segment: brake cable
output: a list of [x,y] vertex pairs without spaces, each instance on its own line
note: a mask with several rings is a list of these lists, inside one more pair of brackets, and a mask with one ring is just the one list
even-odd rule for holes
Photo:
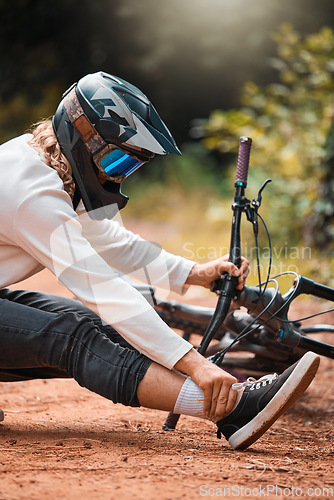
[[[257,213],[257,215],[260,219],[265,229],[267,235],[269,251],[269,259],[267,275],[266,280],[263,291],[263,295],[265,291],[269,282],[272,264],[272,250],[271,239],[269,231],[267,226],[264,220],[261,215]],[[256,245],[257,253],[258,255],[257,237],[256,240]],[[258,267],[259,265],[259,260],[257,263]],[[259,280],[259,284],[261,282],[260,278]]]
[[304,317],[293,320],[285,320],[280,318],[280,321],[283,323],[295,323],[309,319],[325,314],[329,313],[334,312],[334,308],[333,308],[323,311]]
[[[250,330],[250,328],[270,307],[273,303],[277,296],[279,288],[277,281],[275,279],[271,279],[268,281],[276,283],[276,290],[274,295],[266,307],[239,333],[228,346],[221,351],[214,355],[211,361],[219,366],[221,364],[226,353],[231,347],[245,337],[250,334],[254,331],[258,329],[258,326]],[[261,324],[263,326],[271,319],[275,316],[273,315],[270,317]]]
[[[319,316],[325,314],[329,313],[334,312],[334,307],[327,310],[304,317],[292,320],[280,318],[277,317],[277,315],[280,311],[294,300],[295,296],[297,292],[297,286],[295,288],[291,295],[277,311],[275,311],[267,321],[276,317],[283,323],[289,324],[290,323],[296,323]],[[293,274],[297,280],[299,277],[298,273],[291,271],[287,271],[274,275],[268,282],[272,281],[276,282],[276,278],[278,278],[284,275]],[[261,314],[263,314],[264,310]]]
[[[263,295],[267,287],[270,276],[272,261],[272,253],[271,240],[270,236],[269,231],[264,220],[258,212],[262,202],[262,192],[267,185],[267,184],[271,182],[271,179],[267,179],[263,184],[259,190],[257,200],[253,199],[252,202],[252,206],[248,205],[246,211],[247,220],[252,223],[256,251],[257,267],[259,285],[259,290],[260,300]],[[258,216],[263,224],[267,234],[269,249],[269,262],[266,281],[265,282],[264,290],[262,292],[261,285],[261,277],[259,256],[258,235]]]

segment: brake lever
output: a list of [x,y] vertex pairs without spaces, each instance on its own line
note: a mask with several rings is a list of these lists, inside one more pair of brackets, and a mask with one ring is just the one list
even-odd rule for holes
[[262,192],[269,183],[273,180],[269,178],[264,182],[259,191],[258,194],[257,200],[253,199],[252,204],[254,208],[256,211],[257,212],[259,207],[261,206],[262,200]]
[[245,209],[246,217],[248,221],[252,223],[254,235],[257,237],[258,235],[258,209],[260,208],[262,201],[262,192],[269,182],[273,181],[271,179],[267,179],[263,184],[259,190],[257,200],[253,199],[251,204],[250,200],[246,200]]

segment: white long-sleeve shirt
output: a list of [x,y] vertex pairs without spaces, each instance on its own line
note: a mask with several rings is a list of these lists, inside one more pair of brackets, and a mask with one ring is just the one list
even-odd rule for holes
[[146,300],[129,282],[126,276],[135,277],[145,281],[148,277],[150,284],[182,293],[185,282],[194,262],[164,251],[127,230],[114,220],[93,221],[86,215],[82,204],[74,211],[71,198],[64,190],[62,181],[54,169],[46,165],[42,156],[27,143],[33,136],[26,134],[0,145],[0,288],[6,287],[23,280],[45,268],[49,269],[80,301],[118,331],[130,344],[153,360],[168,368],[172,368],[191,348],[190,344],[182,339],[165,324]]

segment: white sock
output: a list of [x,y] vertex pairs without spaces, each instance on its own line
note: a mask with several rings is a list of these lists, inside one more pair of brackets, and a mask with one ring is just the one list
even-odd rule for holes
[[187,377],[182,387],[175,404],[173,411],[173,413],[177,414],[181,414],[193,416],[201,418],[209,419],[204,413],[203,409],[204,401],[204,392],[194,383],[190,377]]
[[[182,414],[212,420],[214,420],[205,415],[203,410],[204,402],[204,392],[193,381],[190,377],[187,377],[181,389],[175,404],[173,411],[173,413],[178,414]],[[236,407],[239,402],[243,392],[244,388],[242,383],[236,383],[232,385],[233,389],[238,391],[237,399],[234,406],[232,410]]]

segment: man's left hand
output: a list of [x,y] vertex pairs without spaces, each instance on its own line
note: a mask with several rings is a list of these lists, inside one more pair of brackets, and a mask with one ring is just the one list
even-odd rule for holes
[[241,266],[239,270],[233,263],[228,261],[230,255],[225,255],[225,256],[209,262],[201,264],[195,264],[190,272],[185,284],[188,285],[199,285],[210,289],[212,284],[216,279],[220,278],[223,273],[226,272],[234,276],[238,277],[238,284],[237,289],[241,290],[244,286],[247,277],[250,271],[249,268],[249,261],[243,257],[241,257]]

